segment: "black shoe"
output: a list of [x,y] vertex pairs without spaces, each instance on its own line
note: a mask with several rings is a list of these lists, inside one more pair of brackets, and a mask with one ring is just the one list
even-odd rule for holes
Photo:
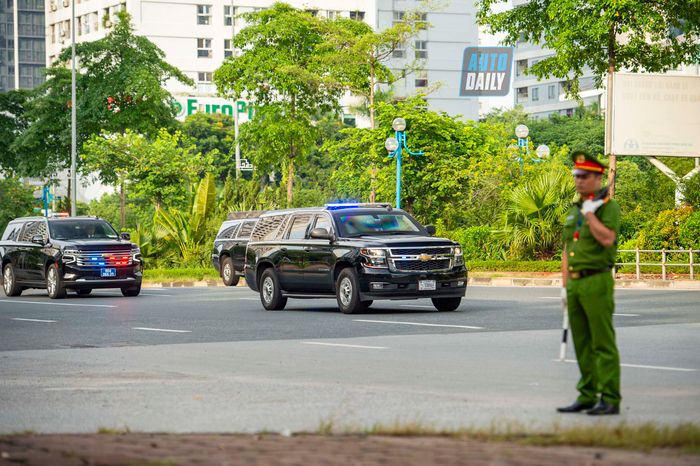
[[589,415],[615,415],[619,414],[619,406],[613,405],[608,403],[601,399],[593,408],[588,410],[587,413]]
[[591,403],[586,403],[576,400],[574,403],[568,406],[562,407],[557,408],[557,411],[561,413],[575,413],[587,410],[589,410],[595,406]]

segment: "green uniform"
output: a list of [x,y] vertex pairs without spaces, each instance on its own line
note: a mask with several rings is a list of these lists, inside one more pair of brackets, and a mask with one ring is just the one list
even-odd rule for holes
[[[613,324],[614,302],[614,281],[611,272],[597,273],[577,279],[577,272],[599,270],[605,268],[613,268],[617,250],[617,240],[611,247],[605,248],[594,238],[584,217],[580,210],[581,202],[573,205],[566,219],[563,236],[568,262],[567,296],[569,321],[581,377],[577,387],[579,394],[578,401],[588,404],[597,403],[599,393],[603,401],[618,407],[621,401],[620,386],[620,364]],[[619,234],[620,224],[620,206],[615,200],[609,200],[594,213],[605,226]]]

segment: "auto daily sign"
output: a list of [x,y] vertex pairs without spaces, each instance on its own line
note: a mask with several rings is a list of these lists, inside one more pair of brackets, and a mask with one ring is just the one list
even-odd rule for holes
[[509,93],[513,62],[513,49],[509,47],[468,47],[464,49],[460,92],[460,96],[504,96]]

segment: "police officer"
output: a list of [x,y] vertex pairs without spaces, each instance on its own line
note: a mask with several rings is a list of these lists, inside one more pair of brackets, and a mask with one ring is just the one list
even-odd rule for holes
[[602,188],[602,177],[607,166],[583,151],[577,151],[572,154],[576,190],[579,197],[570,210],[566,220],[563,236],[562,272],[563,278],[562,300],[566,302],[573,341],[581,376],[577,386],[580,395],[573,404],[556,409],[561,413],[584,412],[590,415],[618,415],[621,400],[620,387],[620,363],[613,324],[614,302],[613,292],[614,282],[611,271],[615,262],[620,221],[620,208],[618,203],[607,196],[607,188]]

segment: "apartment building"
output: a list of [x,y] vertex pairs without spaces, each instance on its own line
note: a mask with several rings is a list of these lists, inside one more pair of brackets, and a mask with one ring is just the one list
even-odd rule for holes
[[[194,88],[171,81],[165,85],[181,105],[181,118],[194,111],[232,112],[235,105],[216,97],[216,88],[212,81],[214,72],[233,51],[231,38],[246,25],[236,15],[269,7],[275,0],[76,0],[76,41],[91,41],[105,36],[111,28],[112,14],[123,8],[131,15],[136,33],[146,37],[160,47],[165,53],[167,61],[189,75],[196,83]],[[426,12],[425,18],[432,26],[402,48],[395,50],[388,65],[397,71],[418,58],[422,69],[407,75],[394,85],[397,95],[408,95],[422,91],[431,91],[426,99],[431,108],[469,119],[478,118],[478,100],[459,97],[459,88],[462,53],[465,47],[477,45],[477,28],[475,22],[475,9],[471,0],[453,0],[443,10]],[[342,17],[364,21],[376,29],[381,30],[401,20],[405,12],[418,8],[418,0],[287,0],[292,6],[310,11],[316,15],[329,18]],[[52,63],[63,48],[70,45],[71,0],[46,0],[47,37],[46,56],[47,63]],[[245,103],[238,102],[237,107],[245,117]]]
[[15,89],[30,89],[36,87],[44,81],[45,53],[44,0],[0,0],[0,93]]

